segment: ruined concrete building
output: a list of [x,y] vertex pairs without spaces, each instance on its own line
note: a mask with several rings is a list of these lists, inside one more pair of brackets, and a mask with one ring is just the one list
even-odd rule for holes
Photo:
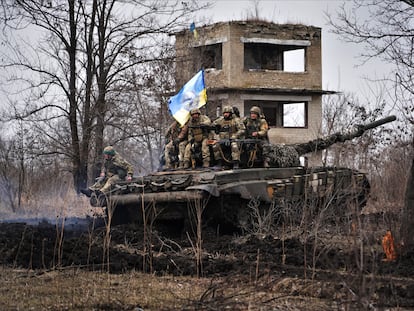
[[198,71],[204,67],[208,99],[205,111],[210,118],[215,119],[225,104],[239,108],[241,116],[247,115],[251,106],[255,105],[261,108],[270,126],[269,137],[271,143],[290,143],[303,142],[316,138],[320,133],[322,113],[321,95],[328,93],[322,89],[321,40],[321,28],[295,24],[277,24],[260,21],[233,21],[218,23],[197,28],[198,36],[194,36],[190,30],[176,33],[177,71],[177,81],[179,88]]

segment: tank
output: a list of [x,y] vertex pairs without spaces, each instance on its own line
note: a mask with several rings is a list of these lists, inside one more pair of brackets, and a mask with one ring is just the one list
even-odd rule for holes
[[[200,218],[204,223],[231,229],[243,228],[249,224],[255,210],[261,213],[271,210],[276,219],[279,210],[294,206],[300,209],[310,205],[315,209],[329,205],[335,215],[340,215],[344,204],[352,204],[359,209],[364,206],[369,195],[370,185],[367,176],[362,172],[344,167],[309,167],[300,165],[300,157],[308,153],[323,150],[334,144],[344,142],[360,136],[366,131],[395,120],[395,115],[368,124],[359,126],[351,133],[337,133],[322,139],[316,139],[306,143],[285,145],[264,144],[253,160],[251,155],[259,141],[248,139],[240,139],[240,145],[244,146],[239,169],[225,169],[221,167],[197,168],[182,170],[159,171],[145,176],[135,177],[129,182],[123,181],[116,184],[108,196],[93,194],[90,199],[91,206],[102,207],[111,212],[113,224],[133,222],[143,223],[149,221],[172,221],[178,226]],[[263,158],[268,158],[269,167],[263,168]]]

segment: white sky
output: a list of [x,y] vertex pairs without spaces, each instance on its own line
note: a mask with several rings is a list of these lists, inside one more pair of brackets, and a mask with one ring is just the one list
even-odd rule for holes
[[[323,89],[348,92],[365,96],[369,96],[367,87],[367,83],[364,78],[368,77],[372,79],[382,78],[388,74],[387,65],[378,61],[372,61],[361,66],[362,60],[357,58],[362,48],[353,44],[341,42],[341,39],[337,35],[330,33],[331,26],[327,24],[325,13],[335,16],[337,11],[344,1],[328,0],[258,0],[259,17],[277,23],[299,23],[307,25],[322,27],[322,55]],[[242,20],[249,16],[254,15],[254,0],[216,0],[214,4],[213,8],[203,13],[203,17],[212,22],[235,20]],[[348,7],[352,6],[352,1],[345,1]]]
[[298,23],[320,27],[322,28],[322,69],[323,89],[328,90],[350,92],[358,96],[372,97],[367,86],[366,77],[373,79],[383,78],[389,72],[388,65],[379,61],[372,61],[361,66],[362,60],[357,58],[363,47],[348,43],[341,42],[341,38],[329,32],[331,27],[327,24],[325,13],[335,16],[338,9],[344,3],[351,8],[352,1],[323,0],[214,0],[200,0],[198,1],[213,3],[213,7],[206,11],[200,12],[199,18],[206,23],[234,20],[243,20],[254,15],[254,3],[258,2],[259,17],[276,23]]

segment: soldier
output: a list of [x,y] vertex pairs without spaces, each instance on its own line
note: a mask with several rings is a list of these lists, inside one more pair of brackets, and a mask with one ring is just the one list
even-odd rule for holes
[[[254,161],[256,157],[256,151],[258,151],[262,157],[263,155],[263,145],[268,142],[268,124],[264,117],[261,116],[261,109],[255,105],[250,108],[250,116],[243,119],[243,122],[246,128],[246,134],[245,138],[250,139],[255,139],[259,140],[255,145],[253,150],[250,151],[249,161]],[[269,167],[269,162],[270,162],[268,157],[263,157],[263,164],[265,168]]]
[[210,152],[209,147],[207,143],[209,139],[211,139],[213,135],[210,129],[211,125],[211,120],[205,115],[201,115],[201,110],[197,108],[190,111],[191,118],[188,122],[188,143],[185,149],[184,156],[183,168],[185,169],[190,167],[190,162],[193,156],[194,159],[194,152],[196,149],[201,147],[202,160],[203,162],[202,166],[206,168],[210,166]]
[[267,142],[268,140],[268,124],[264,117],[263,119],[261,116],[261,112],[260,108],[256,106],[252,106],[250,110],[250,116],[243,119],[243,123],[245,124],[246,130],[246,136],[244,136],[248,139],[259,139],[263,140]]
[[175,168],[175,164],[182,167],[183,165],[185,149],[188,142],[188,121],[182,128],[177,121],[174,121],[167,130],[165,137],[165,143],[166,143],[164,152],[165,156],[165,164],[164,169],[166,170]]
[[[239,139],[243,136],[245,131],[245,127],[242,121],[237,116],[233,114],[233,110],[231,106],[223,106],[223,115],[217,119],[213,123],[213,127],[216,127],[218,132],[219,138],[219,142],[214,145],[214,155],[219,164],[223,159],[227,162],[233,162],[233,169],[238,169],[240,161],[240,150],[239,143],[233,140]],[[223,158],[222,148],[221,144],[231,148],[231,160]]]
[[104,162],[101,170],[100,177],[96,183],[87,189],[81,189],[82,193],[90,197],[93,191],[98,191],[105,195],[110,191],[112,187],[117,181],[125,179],[129,182],[132,178],[133,174],[133,166],[119,155],[112,146],[106,146],[103,151]]

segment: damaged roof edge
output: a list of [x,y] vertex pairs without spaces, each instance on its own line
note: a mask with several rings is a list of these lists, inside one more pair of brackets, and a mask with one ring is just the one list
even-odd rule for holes
[[304,89],[294,88],[290,89],[280,88],[274,88],[270,89],[266,88],[234,88],[219,87],[215,88],[207,88],[207,91],[216,93],[225,92],[253,93],[268,94],[299,94],[297,93],[304,94],[326,95],[341,94],[337,91],[328,90],[316,89]]
[[[283,23],[277,23],[260,20],[261,21],[253,20],[235,20],[237,21],[232,21],[218,22],[211,24],[196,25],[196,28],[204,28],[202,29],[214,28],[221,25],[243,25],[268,26],[272,26],[286,28],[292,27],[295,28],[306,28],[317,29],[321,30],[323,28],[319,27],[310,25],[301,24]],[[170,33],[170,35],[178,35],[190,32],[190,28],[186,28],[179,31]]]

